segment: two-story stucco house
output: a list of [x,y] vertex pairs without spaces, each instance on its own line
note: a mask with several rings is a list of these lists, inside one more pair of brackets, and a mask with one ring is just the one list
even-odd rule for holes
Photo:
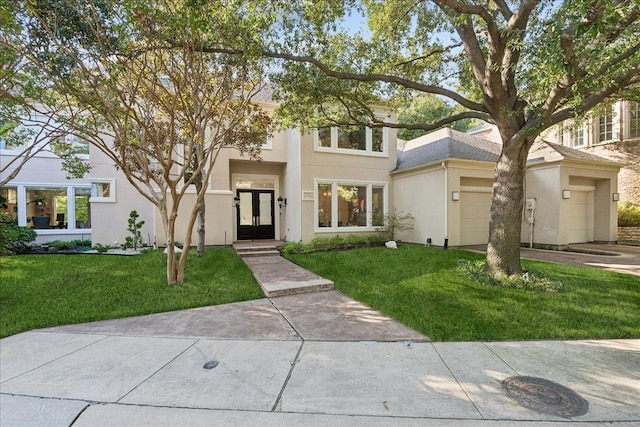
[[[392,200],[390,171],[396,166],[396,132],[385,128],[353,127],[348,129],[322,128],[306,132],[293,129],[276,132],[263,145],[260,161],[250,160],[233,149],[224,149],[217,159],[205,197],[206,215],[206,245],[223,245],[239,240],[270,239],[296,241],[309,241],[317,236],[374,232],[382,214],[390,212]],[[157,217],[154,207],[140,195],[99,151],[92,149],[91,154],[92,167],[90,180],[94,189],[91,201],[93,243],[111,244],[125,240],[129,211],[136,210],[145,223],[141,231],[144,240],[161,246],[165,244],[162,223]],[[184,238],[186,230],[187,216],[191,207],[189,198],[195,200],[195,190],[182,202],[177,224],[176,239]],[[263,108],[273,110],[275,105],[263,102]],[[390,114],[381,110],[380,114]]]

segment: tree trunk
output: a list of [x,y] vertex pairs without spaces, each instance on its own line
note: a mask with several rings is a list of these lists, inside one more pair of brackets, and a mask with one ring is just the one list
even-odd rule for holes
[[[197,214],[197,223],[196,228],[198,241],[197,242],[196,256],[201,257],[204,255],[205,247],[205,204],[203,200],[198,209]],[[199,196],[203,189],[203,176],[200,172],[194,181],[196,189],[196,192]]]
[[520,252],[522,213],[524,198],[524,184],[528,146],[527,141],[519,141],[512,139],[504,144],[501,155],[496,165],[491,206],[491,214],[487,252],[487,266],[490,273],[497,275],[511,276],[523,273],[520,261]]

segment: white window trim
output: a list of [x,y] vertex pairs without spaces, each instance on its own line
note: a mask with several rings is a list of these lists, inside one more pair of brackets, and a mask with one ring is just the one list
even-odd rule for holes
[[385,127],[382,127],[382,151],[380,152],[372,150],[373,146],[373,128],[366,126],[366,146],[365,150],[340,148],[337,146],[338,140],[338,127],[331,127],[331,147],[322,147],[320,144],[319,129],[317,128],[313,130],[314,140],[314,150],[317,152],[321,152],[342,154],[363,156],[382,157],[388,157],[389,145],[389,128]]
[[116,192],[115,179],[105,179],[91,178],[90,181],[92,188],[94,183],[105,183],[109,184],[110,190],[110,197],[90,196],[89,203],[116,203]]
[[373,226],[373,212],[367,207],[367,226],[341,227],[338,226],[338,203],[331,203],[331,227],[319,227],[319,211],[318,201],[320,200],[318,192],[318,186],[322,184],[331,185],[331,194],[332,200],[337,200],[338,194],[337,189],[338,185],[343,185],[366,186],[367,206],[371,206],[373,197],[373,187],[383,187],[383,201],[384,207],[383,214],[388,216],[389,208],[389,183],[382,181],[364,181],[344,179],[328,179],[316,178],[314,182],[314,233],[324,233],[349,232],[347,233],[376,231],[380,226]]

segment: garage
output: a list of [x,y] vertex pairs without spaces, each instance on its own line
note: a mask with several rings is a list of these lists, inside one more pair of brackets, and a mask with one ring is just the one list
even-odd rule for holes
[[491,198],[491,189],[489,188],[483,191],[462,191],[460,194],[460,246],[469,245],[486,244],[488,241]]
[[581,243],[593,241],[593,191],[581,191],[571,190],[568,209],[568,222],[567,220],[568,243]]

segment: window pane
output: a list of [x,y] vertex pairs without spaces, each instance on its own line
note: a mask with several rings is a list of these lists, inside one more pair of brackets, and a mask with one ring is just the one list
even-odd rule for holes
[[259,193],[260,217],[260,225],[273,225],[272,212],[272,201],[273,195],[270,193]]
[[80,188],[75,188],[75,213],[76,229],[84,229],[91,228],[91,224],[90,221],[91,217],[90,212],[90,207],[89,199],[91,195],[90,193],[90,189]]
[[629,131],[629,138],[640,138],[640,102],[631,102],[629,105],[629,125],[628,123]]
[[319,146],[322,147],[331,147],[331,128],[329,127],[323,127],[318,129],[319,142]]
[[384,225],[384,211],[385,213],[384,204],[384,187],[372,187],[372,198],[371,205],[373,226],[380,226]]
[[576,127],[573,133],[573,146],[575,147],[579,147],[585,145],[584,134],[584,128],[583,126],[580,126]]
[[366,186],[338,185],[338,227],[353,227],[360,226],[364,227],[367,225],[366,218]]
[[239,194],[240,200],[239,208],[240,216],[240,225],[254,225],[253,220],[253,197],[252,193],[246,192],[242,192]]
[[606,115],[600,116],[599,121],[599,142],[609,141],[613,139],[613,115],[610,113]]
[[31,227],[38,229],[46,229],[60,226],[61,228],[65,228],[65,221],[67,205],[67,201],[66,188],[27,188],[26,193],[27,197],[26,210],[26,214]]
[[366,150],[366,127],[351,127],[349,128],[343,128],[338,130],[338,148],[360,150]]
[[372,151],[375,152],[383,152],[383,129],[381,128],[375,128],[373,129],[372,130]]
[[332,221],[331,217],[332,213],[332,188],[331,184],[318,184],[318,227],[331,227]]
[[2,199],[0,199],[0,212],[12,218],[17,222],[17,214],[18,210],[17,197],[17,190],[14,188],[4,187],[0,189],[0,195]]
[[110,197],[110,183],[98,182],[94,182],[96,183],[92,183],[91,192],[91,196],[94,197],[101,197],[106,198]]

